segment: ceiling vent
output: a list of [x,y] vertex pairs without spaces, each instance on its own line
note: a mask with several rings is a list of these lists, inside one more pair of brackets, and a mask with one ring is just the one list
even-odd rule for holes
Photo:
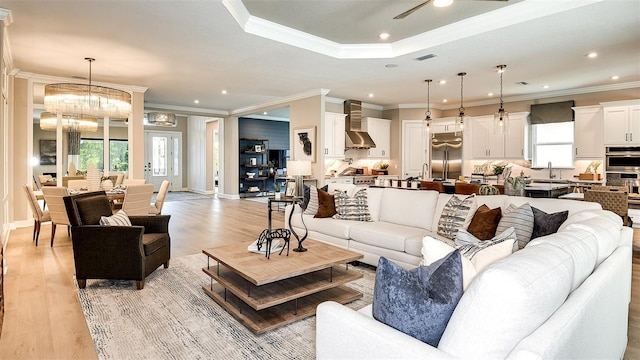
[[434,54],[428,54],[426,55],[425,55],[415,58],[415,60],[422,61],[432,58],[436,57],[438,55]]

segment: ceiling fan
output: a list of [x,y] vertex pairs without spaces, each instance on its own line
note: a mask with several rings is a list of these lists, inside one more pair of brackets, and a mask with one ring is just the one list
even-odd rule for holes
[[[393,19],[402,19],[406,17],[431,2],[433,0],[426,0],[418,5],[394,17]],[[509,1],[507,0],[480,0],[483,1]],[[443,6],[448,6],[453,1],[451,0],[452,1],[445,5],[440,5]],[[435,0],[434,4],[438,2],[438,0]]]

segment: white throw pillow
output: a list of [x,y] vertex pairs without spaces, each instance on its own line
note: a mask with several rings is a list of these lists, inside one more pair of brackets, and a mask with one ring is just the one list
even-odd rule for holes
[[116,214],[108,217],[102,216],[100,220],[100,225],[115,226],[133,226],[127,214],[123,210],[119,210]]
[[[473,279],[480,271],[492,263],[509,256],[512,252],[515,239],[486,240],[476,244],[469,244],[458,247],[462,256],[463,284],[465,291]],[[420,265],[429,265],[442,258],[456,249],[456,248],[442,241],[426,235],[423,239],[423,246],[422,251],[423,259]]]
[[310,186],[310,196],[309,201],[305,210],[304,209],[304,214],[306,215],[310,215],[314,216],[318,213],[319,203],[317,189],[315,186]]

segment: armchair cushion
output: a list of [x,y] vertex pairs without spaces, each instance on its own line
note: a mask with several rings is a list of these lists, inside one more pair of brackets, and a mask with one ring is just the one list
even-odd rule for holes
[[132,226],[131,222],[128,216],[122,209],[115,214],[111,216],[102,216],[100,220],[100,225],[115,226]]
[[145,233],[142,237],[143,248],[144,250],[144,254],[148,256],[148,255],[152,254],[163,247],[169,246],[169,237],[167,233]]
[[111,206],[108,199],[106,196],[92,196],[79,198],[75,200],[75,203],[80,223],[79,225],[96,225],[100,224],[100,221],[103,216],[111,216],[112,214]]

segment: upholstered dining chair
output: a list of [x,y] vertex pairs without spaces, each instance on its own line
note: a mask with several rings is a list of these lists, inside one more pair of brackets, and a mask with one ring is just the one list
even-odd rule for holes
[[420,183],[420,187],[429,190],[434,190],[443,193],[446,191],[442,182],[432,181],[421,181]]
[[165,199],[169,189],[170,184],[168,180],[164,180],[161,184],[155,200],[154,204],[150,206],[149,210],[149,214],[161,214],[162,209],[164,202]]
[[70,223],[67,214],[63,199],[63,197],[69,195],[68,189],[64,187],[43,187],[42,192],[47,205],[52,223],[51,240],[51,246],[53,246],[57,225],[67,225],[67,230],[70,236]]
[[146,180],[144,179],[123,179],[122,184],[126,186],[135,185],[142,185],[146,183]]
[[35,241],[35,245],[37,246],[42,223],[51,221],[51,217],[48,210],[43,210],[40,206],[36,197],[30,185],[24,184],[23,188],[25,192],[30,206],[32,210],[34,221],[34,226],[33,237],[32,241]]
[[124,177],[124,173],[119,173],[116,175],[116,179],[114,183],[114,186],[118,186],[122,184],[123,184]]
[[123,224],[122,219],[115,220],[117,216],[111,217],[111,206],[104,191],[98,191],[68,196],[64,197],[65,206],[71,224],[72,240],[76,280],[79,288],[86,288],[86,279],[135,280],[138,291],[143,289],[146,277],[161,265],[168,269],[170,258],[170,238],[168,230],[170,215],[144,216],[128,216],[131,225],[101,225],[102,217],[109,218],[112,223]]
[[148,215],[152,196],[153,194],[154,184],[145,184],[143,185],[129,185],[126,190],[122,206],[122,210],[128,215],[133,216]]
[[88,189],[90,185],[88,180],[75,179],[73,180],[68,180],[68,189],[78,190],[83,189]]
[[600,203],[603,209],[611,211],[621,216],[625,225],[628,223],[628,194],[626,191],[612,190],[596,190],[590,189],[584,192],[584,200],[587,201]]
[[474,194],[479,194],[480,184],[475,184],[463,182],[456,182],[455,185],[455,194],[467,195]]

